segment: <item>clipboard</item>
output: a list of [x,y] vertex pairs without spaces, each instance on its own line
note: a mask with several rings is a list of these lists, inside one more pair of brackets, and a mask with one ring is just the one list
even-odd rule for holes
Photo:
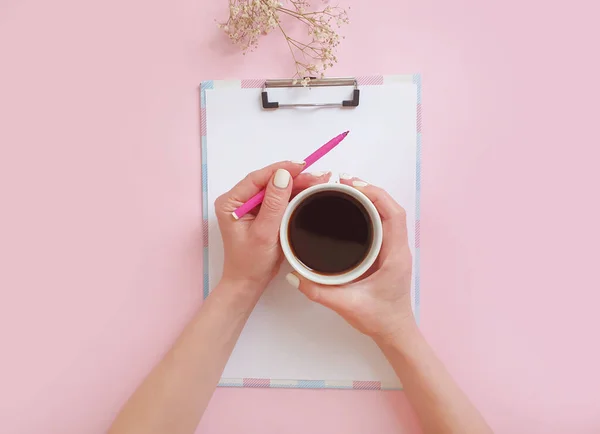
[[[200,87],[200,114],[202,174],[203,252],[203,297],[207,297],[220,277],[219,268],[222,264],[222,247],[212,205],[216,197],[226,191],[250,171],[282,159],[299,160],[341,130],[352,130],[345,143],[315,165],[314,170],[330,169],[336,172],[348,172],[387,189],[407,209],[409,238],[413,257],[413,279],[411,293],[414,312],[418,322],[420,314],[420,197],[421,175],[421,76],[402,75],[312,79],[306,87],[294,80],[267,79],[203,81]],[[290,269],[285,263],[252,314],[228,362],[219,386],[234,387],[398,390],[401,384],[375,345],[370,340],[353,329],[334,313],[305,299],[303,295],[286,284],[283,277]],[[281,137],[293,137],[284,144]],[[358,141],[374,142],[366,145]]]

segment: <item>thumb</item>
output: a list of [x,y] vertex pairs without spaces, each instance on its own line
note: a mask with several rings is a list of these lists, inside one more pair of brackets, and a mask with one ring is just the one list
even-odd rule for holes
[[348,295],[346,288],[335,286],[321,285],[308,280],[294,272],[293,272],[286,275],[287,282],[292,286],[300,290],[308,299],[338,312],[342,311],[347,303],[346,296]]
[[275,173],[266,188],[264,198],[259,212],[254,223],[260,231],[268,233],[277,233],[285,210],[289,202],[292,189],[291,175],[287,170],[280,168]]

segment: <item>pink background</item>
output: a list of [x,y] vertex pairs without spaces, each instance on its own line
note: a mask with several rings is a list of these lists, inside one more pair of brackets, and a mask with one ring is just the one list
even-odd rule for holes
[[[226,16],[226,0],[107,0],[91,2],[76,0],[0,0],[0,433],[100,433],[105,431],[120,406],[181,330],[201,301],[201,261],[199,103],[198,86],[201,80],[289,75],[292,69],[285,46],[277,35],[268,36],[257,53],[244,57],[226,44],[212,21]],[[590,433],[600,431],[599,267],[600,173],[598,30],[598,9],[591,1],[382,1],[339,0],[342,5],[352,5],[351,20],[334,74],[423,73],[422,327],[431,344],[498,433]],[[415,421],[402,393],[349,391],[218,390],[198,430],[203,433],[391,433],[415,431]]]

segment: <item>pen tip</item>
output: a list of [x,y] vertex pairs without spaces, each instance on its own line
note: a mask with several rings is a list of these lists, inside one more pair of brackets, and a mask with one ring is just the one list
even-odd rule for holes
[[347,131],[341,134],[343,135],[341,136],[346,137],[349,133],[350,131]]

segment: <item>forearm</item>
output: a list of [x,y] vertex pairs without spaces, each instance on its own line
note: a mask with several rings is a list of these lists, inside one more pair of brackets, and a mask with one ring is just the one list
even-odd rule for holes
[[402,382],[404,391],[416,412],[423,427],[425,433],[437,434],[448,433],[475,434],[488,433],[492,432],[481,415],[454,381],[421,334],[415,323],[411,320],[391,339],[379,341],[378,344],[389,361]]
[[148,376],[127,402],[111,428],[110,434],[192,434],[196,427],[217,385],[225,365],[250,314],[257,300],[257,292],[241,284],[221,282],[212,292],[199,311],[187,326],[172,348]]

